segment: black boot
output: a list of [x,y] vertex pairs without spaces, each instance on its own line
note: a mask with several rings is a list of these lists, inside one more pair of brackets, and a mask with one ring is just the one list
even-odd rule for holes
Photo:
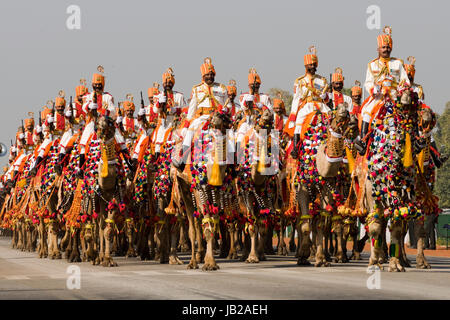
[[292,158],[297,159],[298,157],[298,146],[300,139],[300,135],[298,134],[294,134],[293,141],[293,150],[292,148],[291,154]]
[[362,140],[367,137],[366,136],[369,128],[369,123],[364,121],[362,121],[361,131],[360,134],[360,138],[355,142],[355,146],[358,152],[361,156],[364,156],[366,152],[367,148],[367,144],[366,140]]

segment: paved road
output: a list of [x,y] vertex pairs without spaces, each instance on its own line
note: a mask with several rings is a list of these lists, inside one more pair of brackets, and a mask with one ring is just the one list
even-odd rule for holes
[[[119,267],[109,268],[82,263],[76,264],[81,270],[81,288],[69,290],[66,285],[68,276],[66,272],[69,265],[65,260],[38,259],[36,253],[21,252],[10,248],[10,240],[2,237],[0,241],[0,299],[233,299],[450,299],[450,258],[429,257],[433,270],[417,270],[409,267],[405,273],[390,273],[383,270],[380,275],[380,289],[367,289],[367,280],[372,275],[367,273],[367,255],[363,256],[363,261],[344,264],[334,264],[329,268],[298,267],[293,256],[285,257],[269,256],[267,261],[252,265],[241,262],[218,259],[221,269],[215,272],[204,272],[200,270],[187,270],[185,265],[176,266],[162,265],[155,262],[143,262],[135,258],[128,259],[116,257]],[[182,260],[186,263],[189,259],[187,255],[181,255]]]

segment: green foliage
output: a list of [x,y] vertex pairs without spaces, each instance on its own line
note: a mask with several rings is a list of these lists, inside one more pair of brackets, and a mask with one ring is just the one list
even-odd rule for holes
[[278,98],[279,96],[279,94],[281,94],[281,98],[283,101],[285,105],[287,115],[291,114],[290,113],[293,97],[293,95],[289,92],[288,91],[277,88],[271,88],[268,90],[268,94],[272,99],[274,98]]
[[[443,114],[439,116],[437,125],[438,129],[437,133],[433,135],[439,152],[442,154],[448,154],[450,150],[450,102],[447,102],[445,110]],[[450,160],[445,162],[441,168],[437,170],[437,177],[436,181],[435,190],[436,195],[440,198],[439,204],[441,208],[450,208]]]

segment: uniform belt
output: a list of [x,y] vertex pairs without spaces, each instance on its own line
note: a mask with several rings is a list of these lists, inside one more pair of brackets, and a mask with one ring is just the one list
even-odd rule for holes
[[207,115],[208,115],[214,112],[215,108],[213,107],[201,107],[199,108],[198,108],[196,112],[196,116]]

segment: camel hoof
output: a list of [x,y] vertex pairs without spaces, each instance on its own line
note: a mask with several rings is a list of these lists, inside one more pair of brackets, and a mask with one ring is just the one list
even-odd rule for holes
[[392,257],[389,262],[389,267],[388,271],[391,272],[405,272],[405,268],[401,265],[400,261],[398,258]]
[[114,267],[118,266],[116,262],[111,258],[104,258],[103,261],[102,266],[105,267]]
[[253,256],[251,255],[245,260],[247,264],[248,263],[259,263],[260,261],[257,256]]
[[169,259],[169,264],[172,265],[182,265],[184,264],[183,261],[182,261],[176,256],[170,256]]
[[236,252],[233,252],[235,253],[230,254],[225,258],[228,260],[233,260],[238,259],[238,256]]
[[187,269],[199,269],[199,267],[196,261],[195,262],[191,261],[190,262],[187,266]]
[[297,265],[309,266],[312,264],[307,260],[309,259],[303,258],[299,258],[297,262]]
[[329,267],[332,265],[325,259],[323,259],[318,261],[313,265],[316,267]]
[[215,271],[219,269],[220,269],[218,265],[214,262],[215,263],[205,263],[202,268],[202,271]]
[[424,256],[418,256],[416,259],[416,268],[419,269],[431,269],[431,265],[425,260]]
[[282,256],[287,256],[288,254],[287,248],[285,247],[281,247],[283,248],[279,248],[277,254],[277,255]]

